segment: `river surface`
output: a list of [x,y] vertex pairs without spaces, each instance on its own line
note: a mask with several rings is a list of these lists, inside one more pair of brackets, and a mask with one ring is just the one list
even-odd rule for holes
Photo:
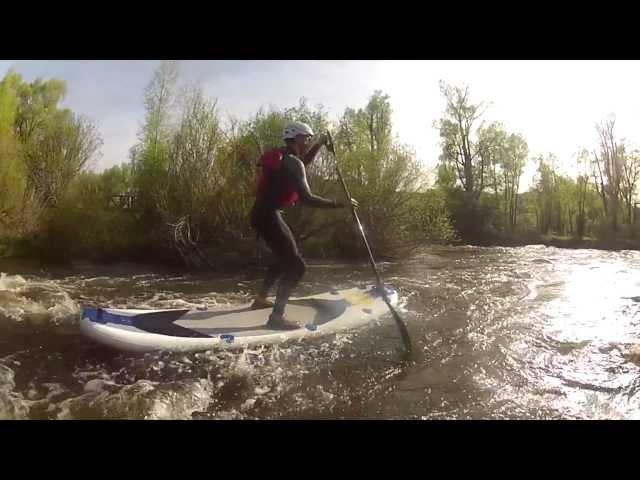
[[[78,264],[72,267],[44,269],[6,260],[0,262],[0,405],[0,419],[546,419],[640,419],[640,251],[567,250],[550,247],[487,248],[467,247],[431,247],[403,262],[382,264],[384,279],[400,290],[403,315],[419,355],[415,361],[402,361],[400,336],[390,315],[355,331],[283,345],[226,352],[129,354],[103,347],[79,334],[78,320],[81,304],[136,308],[223,308],[248,302],[262,280],[258,268],[237,273],[188,274],[131,264],[104,266]],[[295,294],[302,295],[372,283],[369,264],[311,263]]]

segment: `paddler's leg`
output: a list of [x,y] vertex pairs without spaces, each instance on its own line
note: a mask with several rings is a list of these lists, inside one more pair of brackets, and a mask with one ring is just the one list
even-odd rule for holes
[[282,248],[283,235],[280,229],[279,215],[277,211],[272,210],[270,211],[260,210],[254,207],[252,214],[252,226],[274,254],[277,258],[268,268],[261,288],[250,309],[272,308],[275,304],[266,299],[275,283],[281,278],[284,273],[286,268],[285,259],[285,253]]
[[255,309],[270,308],[274,306],[274,303],[266,299],[268,298],[271,289],[276,282],[284,273],[284,263],[279,259],[269,266],[261,288],[250,308]]
[[[277,323],[281,320],[285,321],[284,316],[286,305],[293,290],[297,285],[304,274],[306,270],[306,264],[300,255],[297,255],[290,258],[287,264],[289,268],[285,273],[279,284],[276,296],[276,300],[270,320]],[[297,323],[295,328],[299,328]]]
[[284,314],[285,308],[292,291],[305,273],[306,265],[299,252],[291,231],[279,214],[277,215],[278,224],[279,238],[278,247],[278,256],[282,258],[285,270],[279,284],[276,296],[276,301],[271,315],[267,324],[269,327],[281,329],[296,329],[300,327],[297,323],[287,320]]

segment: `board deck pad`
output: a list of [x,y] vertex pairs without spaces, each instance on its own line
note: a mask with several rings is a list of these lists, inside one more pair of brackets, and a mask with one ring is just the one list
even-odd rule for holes
[[[125,350],[145,351],[161,349],[172,350],[200,350],[233,344],[240,345],[269,344],[316,334],[329,333],[362,325],[384,313],[387,308],[376,288],[371,286],[363,288],[354,288],[346,290],[334,290],[322,294],[290,299],[286,308],[286,318],[301,325],[297,330],[277,330],[266,326],[272,308],[252,310],[248,304],[231,309],[208,311],[178,309],[170,310],[135,310],[86,307],[82,311],[80,324],[83,333],[102,343]],[[397,302],[397,292],[387,288],[389,298]]]

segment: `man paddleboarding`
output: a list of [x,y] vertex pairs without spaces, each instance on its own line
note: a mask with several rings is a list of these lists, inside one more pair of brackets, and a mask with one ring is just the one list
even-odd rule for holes
[[[306,265],[299,251],[291,230],[282,218],[281,211],[296,204],[299,199],[304,205],[317,208],[345,208],[349,203],[326,199],[312,193],[308,184],[305,167],[314,160],[322,146],[327,144],[328,138],[323,134],[313,146],[309,147],[314,134],[310,126],[301,122],[292,122],[285,127],[283,137],[286,146],[270,150],[262,155],[258,164],[262,169],[258,184],[255,203],[251,212],[251,224],[276,257],[276,261],[269,266],[261,289],[250,308],[255,309],[274,307],[267,323],[268,328],[288,330],[300,328],[298,324],[285,318],[285,308],[292,291],[305,273]],[[279,279],[275,305],[267,300],[270,290]],[[356,208],[359,204],[351,198],[352,203]]]

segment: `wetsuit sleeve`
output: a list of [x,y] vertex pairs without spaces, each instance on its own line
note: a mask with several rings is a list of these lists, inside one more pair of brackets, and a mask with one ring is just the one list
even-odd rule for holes
[[304,166],[301,160],[288,154],[283,160],[286,171],[296,187],[302,203],[312,207],[321,208],[339,208],[335,201],[326,199],[315,195],[311,192],[308,183]]
[[322,145],[323,144],[317,143],[311,147],[305,155],[302,161],[305,166],[312,162],[316,157]]

